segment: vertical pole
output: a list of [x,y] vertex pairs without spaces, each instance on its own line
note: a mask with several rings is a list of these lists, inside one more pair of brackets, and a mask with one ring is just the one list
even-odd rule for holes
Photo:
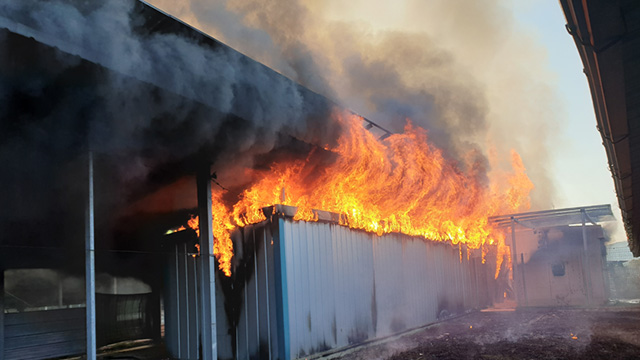
[[85,278],[86,300],[86,349],[87,359],[96,359],[96,325],[95,302],[95,250],[94,217],[94,184],[93,153],[90,151],[88,155],[88,192],[86,212],[85,233]]
[[0,360],[4,360],[4,269],[0,268]]
[[184,303],[184,311],[186,315],[183,320],[185,340],[182,346],[185,347],[188,358],[192,358],[192,352],[196,352],[198,349],[192,349],[191,346],[192,340],[197,337],[197,334],[191,334],[190,331],[195,317],[197,317],[198,309],[191,308],[190,303],[190,293],[189,289],[190,281],[188,267],[189,256],[186,243],[182,243],[183,251],[181,257],[183,258],[182,265],[182,269],[184,276],[184,284],[185,290],[183,294],[184,298],[183,305]]
[[591,272],[589,257],[587,236],[586,229],[586,214],[584,209],[581,209],[582,221],[582,230],[583,246],[584,254],[583,269],[585,281],[585,290],[587,297],[587,305],[592,305],[592,293]]
[[200,256],[202,276],[200,278],[201,316],[200,327],[201,325],[202,356],[203,360],[217,360],[216,320],[215,295],[215,263],[213,255],[213,246],[212,219],[211,184],[210,165],[204,162],[199,168],[197,174],[197,192],[199,219],[200,241]]
[[[192,256],[188,256],[187,259],[192,265],[193,279],[193,289],[194,293],[193,300],[194,298],[193,305],[194,303],[193,309],[195,313],[194,319],[195,319],[194,329],[196,330],[196,333],[198,333],[198,329],[200,329],[199,313],[200,309],[198,295],[198,289],[200,282],[198,276],[198,270],[199,264],[197,259]],[[195,336],[195,340],[193,343],[194,347],[194,351],[196,351],[196,357],[198,349],[202,347],[201,340],[198,336]]]
[[514,294],[516,298],[516,303],[519,304],[519,293],[518,288],[519,282],[517,278],[518,259],[516,246],[515,227],[516,225],[515,218],[512,217],[511,230],[512,245],[511,250],[512,250],[511,257],[512,271],[512,275],[514,286]]
[[175,247],[175,275],[176,273],[175,282],[175,290],[176,301],[175,310],[175,318],[176,320],[174,324],[176,333],[175,340],[176,347],[177,351],[177,357],[181,359],[183,350],[182,335],[183,317],[186,319],[182,310],[181,305],[182,304],[181,299],[183,294],[180,282],[181,273],[179,267],[179,255],[180,257],[178,245],[176,242]]
[[256,278],[255,285],[255,297],[256,323],[255,327],[256,333],[256,337],[260,342],[260,309],[259,286],[259,279],[257,279],[258,275],[258,247],[256,244],[255,226],[252,230],[253,249],[254,255],[254,273]]
[[520,260],[521,266],[520,271],[522,280],[523,294],[524,296],[525,306],[528,306],[528,300],[526,284],[525,277],[525,266],[524,262],[523,253],[520,254],[521,262]]

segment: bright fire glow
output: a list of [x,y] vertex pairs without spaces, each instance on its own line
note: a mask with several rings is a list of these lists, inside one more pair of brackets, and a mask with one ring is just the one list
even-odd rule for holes
[[170,229],[164,233],[167,235],[182,231],[186,230],[187,229],[183,226],[181,226],[177,228]]
[[[502,232],[492,228],[487,219],[491,215],[523,211],[529,209],[529,193],[533,188],[519,154],[512,150],[510,171],[490,176],[490,183],[473,172],[463,173],[455,162],[446,158],[440,150],[429,143],[426,131],[407,122],[404,133],[392,135],[383,140],[378,140],[375,135],[361,126],[361,118],[351,115],[336,115],[346,128],[336,147],[312,150],[304,160],[275,162],[269,171],[253,172],[254,182],[242,192],[237,203],[227,207],[222,200],[223,191],[213,194],[213,214],[214,252],[224,273],[230,275],[233,252],[230,233],[236,228],[266,220],[262,208],[276,204],[290,205],[299,208],[294,220],[317,221],[317,215],[312,208],[341,214],[341,225],[378,234],[396,232],[424,238],[433,241],[447,241],[456,244],[462,243],[471,249],[483,249],[483,255],[489,245],[497,247],[498,269],[503,255],[509,255]],[[197,217],[188,224],[197,229]],[[328,156],[332,156],[332,161],[321,161]]]
[[[223,194],[219,192],[212,192],[212,230],[214,239],[213,254],[218,260],[220,269],[227,276],[231,276],[231,260],[233,256],[233,246],[230,235],[232,231],[237,227],[232,224],[227,208],[222,202],[221,198]],[[197,235],[200,236],[199,227],[199,220],[196,215],[188,221],[188,226],[196,231]],[[198,245],[198,252],[200,250]]]

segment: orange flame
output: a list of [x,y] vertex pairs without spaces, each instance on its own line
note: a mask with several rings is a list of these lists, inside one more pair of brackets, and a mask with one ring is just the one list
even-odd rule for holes
[[482,249],[483,259],[487,251],[485,245],[497,246],[498,272],[503,255],[509,254],[504,242],[504,235],[489,225],[487,217],[495,214],[522,211],[529,208],[529,193],[533,188],[519,155],[512,150],[511,159],[512,171],[487,185],[480,177],[463,173],[455,162],[446,158],[441,150],[430,144],[425,130],[408,123],[403,134],[394,134],[383,140],[378,139],[361,125],[361,118],[354,115],[336,115],[346,128],[335,149],[325,148],[336,159],[328,165],[319,165],[318,157],[328,156],[320,150],[310,152],[305,160],[277,162],[254,183],[243,191],[238,202],[229,209],[223,204],[221,191],[213,195],[214,254],[218,257],[221,269],[229,276],[231,267],[232,245],[229,235],[233,229],[266,220],[262,208],[276,204],[290,205],[299,208],[294,220],[317,221],[317,214],[311,209],[319,209],[340,214],[341,224],[352,228],[365,230],[379,235],[394,232],[423,237],[432,241],[448,241],[455,245],[462,243],[469,249]]
[[[218,259],[219,265],[219,269],[223,271],[226,276],[231,276],[231,260],[233,256],[233,246],[230,234],[237,227],[232,224],[227,208],[222,202],[222,192],[212,192],[212,230],[214,239],[213,252],[214,256]],[[188,222],[188,226],[196,231],[196,235],[200,236],[199,225],[199,218],[193,215]],[[198,252],[200,248],[198,244]]]

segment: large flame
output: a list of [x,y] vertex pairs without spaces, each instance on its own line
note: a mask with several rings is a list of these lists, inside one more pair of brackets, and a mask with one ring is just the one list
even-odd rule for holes
[[233,229],[266,220],[261,208],[276,204],[296,206],[299,210],[293,220],[316,221],[318,216],[311,209],[318,209],[341,214],[341,225],[380,234],[397,232],[420,237],[433,241],[448,241],[454,244],[466,244],[467,248],[486,250],[486,245],[497,245],[499,264],[508,250],[504,243],[504,235],[490,226],[487,218],[492,215],[527,210],[529,206],[529,193],[533,188],[518,153],[512,151],[512,170],[492,177],[489,182],[472,171],[462,172],[455,162],[444,157],[442,151],[429,143],[426,130],[407,123],[404,134],[394,134],[381,141],[361,125],[361,118],[351,115],[336,115],[346,128],[334,149],[328,149],[332,161],[317,160],[328,157],[326,151],[316,150],[309,153],[305,160],[275,162],[269,170],[255,175],[257,181],[243,191],[238,202],[227,208],[222,201],[222,193],[213,194],[213,227],[216,240],[214,250],[222,270],[229,276],[231,267],[232,248],[230,234]]
[[[213,252],[219,263],[219,267],[227,276],[231,276],[231,260],[233,256],[233,246],[230,234],[236,227],[232,222],[227,209],[222,200],[223,192],[212,192],[212,230],[214,241]],[[199,217],[193,216],[188,222],[188,226],[195,230],[199,237]]]

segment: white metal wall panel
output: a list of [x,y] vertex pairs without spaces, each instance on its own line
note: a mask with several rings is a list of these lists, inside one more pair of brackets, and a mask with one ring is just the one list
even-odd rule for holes
[[[467,259],[465,251],[461,262],[459,248],[448,244],[430,242],[400,234],[377,235],[327,222],[301,222],[279,215],[266,222],[245,228],[235,256],[246,274],[242,291],[240,319],[234,333],[237,344],[235,357],[239,359],[268,358],[272,359],[303,358],[309,355],[393,334],[433,322],[444,316],[466,310],[486,301],[478,301],[478,281],[487,282],[485,265],[477,266],[481,259]],[[226,333],[228,329],[219,329],[218,334]]]
[[259,250],[255,259],[255,271],[257,282],[257,286],[256,291],[258,294],[256,306],[257,306],[258,317],[259,353],[262,355],[271,353],[272,343],[272,330],[274,335],[276,331],[271,323],[275,318],[272,319],[274,311],[272,311],[275,300],[270,298],[269,286],[274,283],[272,271],[269,267],[268,258],[268,253],[271,246],[271,238],[267,239],[267,226],[258,231],[254,234],[255,238],[256,246]]
[[[234,242],[236,250],[232,278],[228,278],[219,271],[216,283],[216,296],[218,355],[218,359],[274,359],[283,358],[279,351],[278,343],[277,312],[276,278],[274,260],[274,240],[270,230],[270,224],[264,223],[246,227],[234,235]],[[237,313],[237,323],[234,329],[228,310],[233,307]],[[237,294],[241,296],[231,298]]]
[[426,294],[426,279],[429,277],[424,275],[428,273],[426,267],[426,243],[422,241],[403,241],[403,264],[410,264],[410,266],[402,266],[403,272],[403,282],[407,300],[406,313],[404,314],[407,328],[413,328],[419,326],[428,322],[433,321],[433,314],[428,313],[428,303],[424,300],[428,299],[428,294]]
[[379,336],[384,336],[396,332],[402,320],[399,313],[404,306],[404,302],[402,278],[403,273],[402,266],[408,266],[402,263],[402,255],[401,240],[393,235],[386,237],[378,237],[374,238],[375,245],[375,266],[376,309],[377,319],[376,329]]
[[[249,329],[254,326],[248,322],[256,320],[252,319],[248,316],[248,303],[250,300],[247,294],[247,289],[251,286],[242,276],[244,273],[244,269],[238,269],[237,266],[234,270],[237,284],[234,287],[242,286],[240,289],[233,289],[241,293],[241,303],[236,303],[235,306],[240,308],[239,316],[236,329],[235,330],[236,352],[238,359],[250,359],[249,344]],[[240,233],[234,241],[234,250],[238,258],[243,259],[245,263],[252,256],[248,250],[246,237],[248,228],[245,227],[240,230]],[[225,301],[236,301],[236,299],[225,299]],[[240,265],[244,268],[247,264]]]
[[197,267],[196,260],[190,254],[185,243],[174,245],[173,253],[168,260],[168,277],[170,286],[165,297],[165,323],[165,337],[168,349],[177,357],[181,359],[195,359],[198,355],[198,344],[197,293]]
[[478,304],[476,279],[473,259],[467,259],[464,249],[460,261],[460,248],[442,243],[433,243],[399,234],[379,236],[330,223],[314,222],[297,222],[285,220],[283,229],[286,254],[290,348],[291,357],[302,357],[331,348],[341,347],[371,339],[388,335],[436,321],[438,317],[462,311]]

